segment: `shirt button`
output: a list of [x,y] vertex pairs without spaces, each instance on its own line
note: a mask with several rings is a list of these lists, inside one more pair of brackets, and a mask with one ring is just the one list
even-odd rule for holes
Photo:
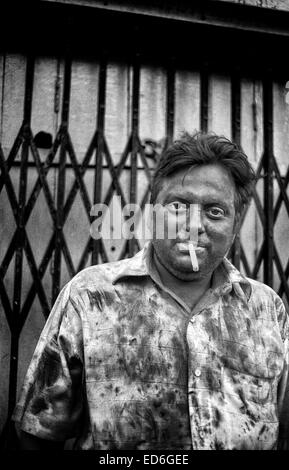
[[198,377],[201,375],[201,370],[198,368],[197,368],[194,373],[195,373],[195,376]]

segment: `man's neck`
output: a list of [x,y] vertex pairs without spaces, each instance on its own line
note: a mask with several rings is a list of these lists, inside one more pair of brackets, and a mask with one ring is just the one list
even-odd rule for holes
[[182,298],[189,307],[191,309],[196,305],[201,298],[210,287],[211,283],[212,275],[207,276],[206,278],[198,279],[190,281],[186,281],[179,279],[168,271],[160,262],[154,252],[153,258],[154,264],[158,272],[163,285],[174,292],[178,297]]

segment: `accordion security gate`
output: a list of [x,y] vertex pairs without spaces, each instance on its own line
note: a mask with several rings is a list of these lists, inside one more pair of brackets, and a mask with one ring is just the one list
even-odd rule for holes
[[[130,131],[125,147],[120,149],[120,158],[116,165],[106,137],[105,125],[106,113],[108,56],[99,61],[98,76],[98,96],[94,133],[81,162],[75,150],[75,140],[69,129],[72,57],[68,55],[64,61],[63,87],[61,109],[61,121],[46,156],[43,161],[31,124],[35,63],[35,56],[27,56],[26,67],[24,101],[22,125],[8,153],[0,146],[0,199],[5,189],[14,220],[15,226],[0,261],[0,295],[3,311],[10,331],[9,372],[7,411],[5,418],[6,424],[2,430],[2,442],[6,441],[9,429],[9,419],[15,405],[19,386],[19,339],[31,312],[31,308],[35,298],[39,299],[41,311],[45,319],[63,284],[61,270],[65,264],[69,278],[88,265],[110,261],[110,255],[103,240],[93,240],[87,231],[87,237],[78,248],[80,254],[77,264],[73,260],[73,252],[65,233],[65,226],[76,198],[80,198],[88,225],[92,222],[90,212],[92,205],[100,202],[110,205],[113,195],[119,195],[122,207],[128,203],[138,203],[143,207],[149,200],[151,177],[155,160],[149,158],[139,132],[140,116],[139,110],[140,94],[141,57],[137,53],[129,65],[131,85],[130,104]],[[281,254],[276,245],[274,228],[281,209],[289,216],[288,186],[289,182],[289,166],[281,171],[274,154],[273,130],[274,104],[274,78],[269,71],[260,77],[262,92],[263,147],[256,171],[258,179],[251,203],[254,207],[262,228],[263,238],[257,249],[253,264],[248,260],[246,243],[242,242],[242,236],[237,238],[231,256],[236,266],[252,278],[257,278],[274,287],[284,301],[289,303],[288,277],[289,273],[289,251]],[[52,223],[52,230],[42,255],[37,262],[33,246],[27,233],[27,225],[40,195],[44,198]],[[242,72],[237,68],[230,76],[231,137],[241,144],[242,114]],[[177,68],[173,58],[166,62],[166,109],[164,118],[166,133],[163,145],[167,145],[174,138],[175,114],[175,85]],[[200,81],[199,91],[200,129],[204,131],[209,130],[210,78],[212,71],[206,62],[198,70]],[[133,255],[141,246],[137,238],[123,242],[118,255],[118,259]],[[27,261],[32,281],[24,299],[22,291],[24,271],[24,257]],[[48,178],[49,171],[53,168],[56,175],[57,191],[53,194]],[[28,193],[28,174],[32,169],[37,172],[36,180]],[[5,282],[9,270],[13,269],[12,290],[10,296]],[[47,292],[42,281],[51,268],[51,291]],[[89,189],[85,178],[88,168],[93,169],[94,177]],[[123,170],[130,172],[126,189],[121,182]],[[138,179],[141,167],[143,195],[138,197]],[[17,166],[20,183],[16,185],[11,172]],[[68,168],[73,176],[69,191],[66,186]],[[110,184],[104,184],[104,168],[110,177]],[[245,222],[249,207],[242,216]]]

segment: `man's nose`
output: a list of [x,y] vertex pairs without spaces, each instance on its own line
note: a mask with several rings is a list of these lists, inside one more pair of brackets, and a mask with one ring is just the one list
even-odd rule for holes
[[186,241],[190,239],[190,228],[187,223],[188,222],[186,222],[182,224],[182,225],[179,229],[177,234],[177,238],[181,241]]
[[202,211],[199,212],[198,223],[198,234],[203,233],[205,232],[204,219]]
[[186,240],[197,238],[199,234],[204,233],[205,231],[204,223],[202,213],[200,210],[198,216],[192,222],[188,216],[184,222],[183,222],[179,228],[178,233],[178,238],[179,240],[188,241]]
[[200,205],[195,205],[194,211],[191,213],[187,215],[186,222],[186,230],[188,231],[197,232],[198,234],[201,233],[205,232],[204,218],[203,211]]

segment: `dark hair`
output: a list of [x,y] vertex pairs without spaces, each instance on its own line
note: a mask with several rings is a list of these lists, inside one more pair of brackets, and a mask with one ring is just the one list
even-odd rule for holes
[[236,189],[235,206],[236,212],[240,213],[242,209],[249,201],[254,183],[256,178],[255,173],[245,154],[237,144],[231,142],[228,138],[211,133],[197,132],[193,134],[185,133],[177,140],[164,150],[156,167],[152,185],[151,202],[154,203],[160,190],[163,179],[183,169],[189,169],[197,165],[202,165],[216,163],[223,165],[231,175],[234,181]]

